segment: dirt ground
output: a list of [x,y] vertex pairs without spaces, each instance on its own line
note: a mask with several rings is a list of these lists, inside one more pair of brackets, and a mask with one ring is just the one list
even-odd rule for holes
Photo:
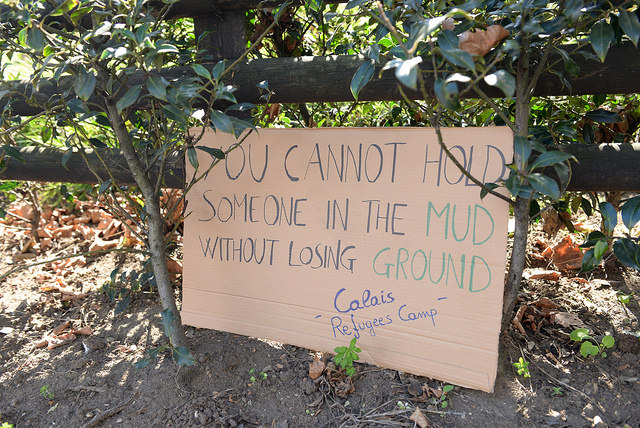
[[[501,334],[500,359],[496,388],[493,394],[457,387],[443,396],[443,382],[358,363],[352,392],[343,397],[337,384],[325,375],[311,381],[309,369],[315,351],[217,331],[188,328],[187,333],[197,365],[179,369],[165,352],[143,369],[133,367],[146,350],[165,343],[160,326],[160,307],[155,294],[145,289],[134,294],[129,308],[114,316],[115,305],[101,289],[115,267],[140,270],[141,255],[117,252],[104,255],[37,265],[6,276],[0,283],[0,422],[22,427],[83,426],[127,427],[375,427],[383,426],[480,427],[640,427],[640,341],[638,337],[640,278],[613,261],[585,276],[565,270],[555,279],[527,279],[517,306],[522,331],[512,326]],[[39,252],[37,258],[22,260],[20,254],[29,233],[24,223],[12,222],[10,226],[0,225],[0,274],[19,266],[88,250],[89,242],[75,229],[52,240],[49,249]],[[599,340],[609,332],[616,340],[607,357],[583,358],[577,344],[568,338],[572,330],[583,325]],[[532,244],[527,273],[529,277],[536,268],[554,268]],[[530,378],[519,374],[513,364],[522,356],[529,363]],[[418,407],[427,421],[409,419]],[[625,307],[618,297],[622,295],[632,296]],[[549,238],[532,234],[532,243]]]

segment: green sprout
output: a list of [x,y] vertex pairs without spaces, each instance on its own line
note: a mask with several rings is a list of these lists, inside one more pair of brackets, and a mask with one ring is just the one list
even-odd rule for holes
[[54,396],[54,393],[49,390],[49,385],[44,385],[40,390],[40,395],[44,398],[49,400],[53,400]]
[[529,378],[531,377],[528,366],[529,366],[529,362],[523,359],[525,358],[521,357],[520,357],[518,361],[519,362],[513,363],[513,365],[517,370],[518,375],[522,376],[525,378]]
[[580,349],[581,354],[585,358],[600,355],[605,359],[607,355],[605,349],[614,347],[615,339],[610,335],[605,335],[600,342],[589,335],[589,330],[584,328],[579,328],[571,332],[570,338],[577,342],[582,342]]
[[266,380],[268,376],[266,372],[262,371],[258,373],[257,372],[255,368],[253,368],[249,371],[250,377],[250,383],[254,383],[260,380]]
[[354,337],[351,341],[348,347],[345,346],[337,347],[333,350],[336,352],[336,356],[334,358],[334,362],[341,368],[346,370],[346,374],[350,377],[354,375],[356,372],[353,362],[359,360],[358,353],[362,350],[356,346],[356,338]]

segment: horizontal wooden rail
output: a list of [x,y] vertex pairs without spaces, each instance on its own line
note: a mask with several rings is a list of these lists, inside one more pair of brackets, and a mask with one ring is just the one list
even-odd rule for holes
[[[76,149],[69,154],[67,150],[41,147],[20,147],[18,150],[24,159],[24,163],[13,158],[5,157],[6,163],[6,168],[0,170],[0,179],[7,180],[96,184],[101,180],[105,181],[113,176],[115,182],[122,186],[130,186],[135,185],[135,181],[120,150],[102,149],[87,149],[82,153]],[[184,165],[180,157],[176,155],[169,158],[164,178],[166,188],[182,188],[184,184]],[[157,175],[158,168],[154,168],[155,173],[154,180]],[[109,169],[105,168],[104,164],[108,165]]]
[[[124,159],[119,151],[102,149],[97,152],[93,150],[87,150],[84,154],[89,161],[91,168],[87,166],[80,152],[73,152],[66,162],[66,168],[61,164],[66,151],[57,149],[47,148],[24,147],[19,150],[25,160],[24,164],[14,159],[7,159],[7,167],[0,172],[0,179],[51,182],[98,183],[95,173],[104,179],[109,177],[98,158],[98,154],[111,167],[113,176],[118,184],[122,186],[135,185],[134,179],[126,167]],[[568,189],[576,191],[640,191],[640,144],[626,144],[590,145],[573,144],[561,146],[561,150],[572,153],[578,160],[572,163],[572,177]],[[184,165],[179,157],[175,156],[171,160],[164,177],[166,188],[184,188]]]
[[[209,0],[183,0],[174,4],[168,12],[168,18],[213,16],[222,14],[226,11],[248,10],[262,8],[276,7],[284,2],[284,0],[269,0],[265,1],[255,0],[219,0],[215,1]],[[325,4],[347,3],[348,0],[324,0]],[[301,0],[297,0],[292,3],[298,5],[305,3]],[[162,3],[158,2],[158,6],[162,8]]]
[[[343,102],[354,101],[349,88],[353,75],[366,59],[362,56],[331,55],[312,57],[256,59],[241,63],[230,74],[229,83],[237,87],[236,97],[239,102],[263,103],[256,85],[265,79],[274,93],[270,102],[287,103],[320,102]],[[640,50],[629,43],[611,48],[604,63],[597,60],[586,59],[580,54],[574,54],[573,58],[580,68],[580,75],[576,77],[564,73],[571,87],[566,86],[555,74],[545,72],[535,90],[537,96],[585,95],[592,94],[625,94],[640,93],[640,79],[632,77],[640,75]],[[12,88],[12,92],[0,98],[0,108],[11,99],[13,111],[16,115],[27,116],[39,113],[44,105],[52,105],[59,101],[59,97],[71,84],[69,80],[61,79],[59,83],[41,81],[37,92],[33,92],[33,87],[29,84],[14,82],[0,83],[0,90]],[[384,71],[379,77],[379,67],[374,78],[360,92],[359,100],[364,101],[402,100],[397,80],[391,70]],[[195,75],[190,67],[178,67],[159,71],[169,80],[185,75]],[[143,84],[145,77],[140,73],[130,78],[128,84],[134,86]],[[425,77],[428,92],[433,96],[433,77],[427,70]],[[505,96],[495,88],[484,86],[488,95],[496,98]],[[404,88],[408,97],[415,99],[422,98],[419,93]],[[29,100],[24,94],[32,94]],[[139,105],[142,110],[149,106]],[[474,97],[470,90],[467,96]],[[562,64],[557,69],[562,70]]]

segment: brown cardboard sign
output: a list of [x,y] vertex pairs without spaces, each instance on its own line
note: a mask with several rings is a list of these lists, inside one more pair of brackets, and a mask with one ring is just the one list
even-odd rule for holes
[[[189,191],[184,242],[183,320],[186,324],[274,340],[330,353],[357,337],[362,361],[492,392],[496,375],[507,240],[508,205],[492,195],[480,200],[480,190],[457,169],[440,147],[433,128],[328,128],[324,129],[264,129],[252,134]],[[444,141],[460,162],[478,179],[490,183],[508,175],[505,165],[512,159],[512,133],[506,128],[443,128]],[[237,143],[231,135],[207,131],[199,145],[226,149]],[[198,149],[200,172],[211,164],[211,155]]]

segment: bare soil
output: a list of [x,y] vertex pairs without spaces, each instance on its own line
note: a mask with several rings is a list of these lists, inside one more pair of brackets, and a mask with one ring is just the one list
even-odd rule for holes
[[[527,279],[517,306],[532,305],[546,296],[555,306],[553,313],[565,313],[571,322],[566,327],[547,317],[536,332],[523,322],[525,335],[513,326],[502,333],[497,388],[493,394],[457,387],[447,394],[448,407],[434,402],[433,397],[420,396],[420,388],[442,393],[443,382],[359,363],[353,382],[356,391],[344,396],[326,376],[311,381],[308,370],[315,351],[217,331],[188,328],[187,333],[197,364],[189,368],[176,367],[169,353],[163,353],[144,369],[134,368],[146,350],[166,343],[159,324],[161,311],[156,294],[146,289],[136,293],[126,311],[114,316],[115,305],[101,289],[113,269],[119,266],[125,271],[142,267],[140,255],[116,252],[87,258],[63,272],[66,294],[55,288],[57,275],[51,263],[34,266],[9,275],[0,282],[0,421],[20,427],[86,426],[185,427],[343,427],[418,426],[409,418],[418,407],[432,427],[562,427],[617,426],[640,427],[640,341],[638,337],[640,278],[614,261],[586,276],[564,271],[558,281]],[[0,274],[21,265],[85,251],[89,246],[77,231],[53,241],[51,247],[33,259],[14,261],[11,256],[19,253],[30,231],[0,227]],[[569,339],[569,333],[581,323],[598,339],[608,332],[617,340],[607,357],[583,358],[576,343]],[[69,321],[66,332],[90,326],[92,335],[76,334],[75,340],[52,349],[34,346],[55,328]],[[521,356],[529,363],[530,378],[519,375],[513,365]],[[547,267],[548,263],[532,257],[529,268]],[[619,301],[618,294],[633,295],[626,307]]]

